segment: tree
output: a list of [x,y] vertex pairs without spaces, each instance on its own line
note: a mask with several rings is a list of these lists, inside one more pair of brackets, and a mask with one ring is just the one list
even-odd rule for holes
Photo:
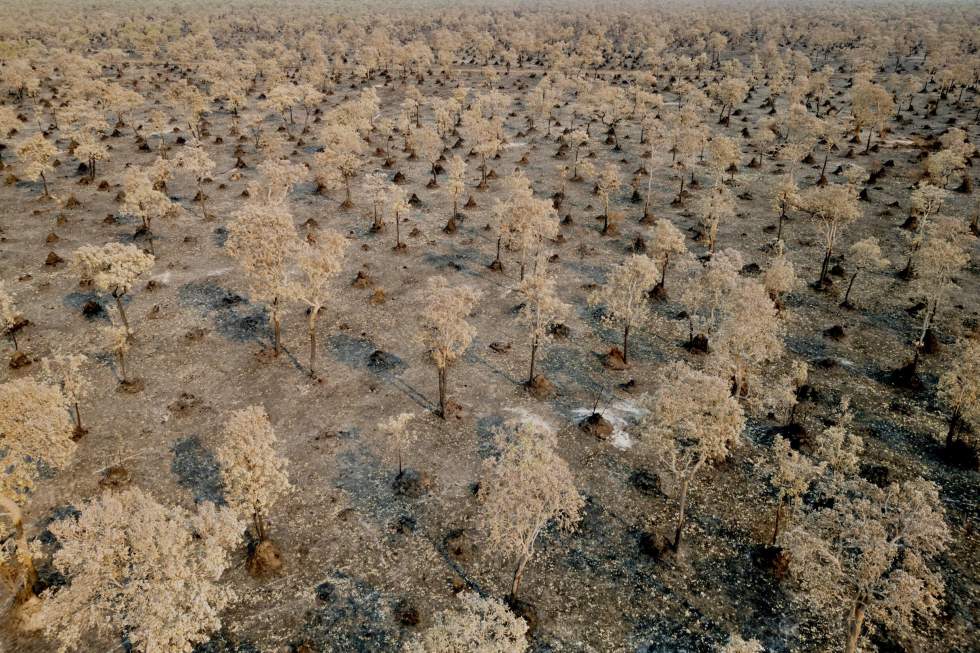
[[364,164],[364,141],[353,126],[339,123],[330,123],[321,132],[324,149],[315,156],[317,181],[327,188],[332,188],[342,185],[345,191],[345,198],[340,208],[348,209],[354,206],[351,197],[351,181],[359,175]]
[[120,383],[124,386],[131,386],[135,387],[137,380],[129,377],[127,363],[127,356],[130,349],[130,342],[132,335],[131,331],[125,326],[119,326],[111,325],[102,328],[101,332],[107,348],[111,354],[115,357],[119,365],[119,369]]
[[241,516],[251,520],[256,540],[261,543],[268,539],[267,518],[273,507],[291,488],[286,470],[288,462],[277,450],[278,440],[265,408],[254,405],[231,413],[225,422],[216,452],[217,460],[220,466],[225,498],[230,506]]
[[176,159],[177,167],[187,171],[195,181],[197,192],[196,199],[201,203],[202,219],[207,220],[206,205],[206,197],[203,187],[204,181],[210,178],[216,165],[201,143],[190,143],[182,149]]
[[656,264],[648,257],[634,254],[612,270],[605,284],[599,287],[589,298],[591,305],[602,305],[604,309],[603,320],[619,324],[623,328],[622,351],[623,362],[629,364],[628,346],[630,330],[635,325],[642,323],[650,313],[647,303],[648,294],[658,282],[659,274]]
[[710,189],[695,202],[694,210],[699,219],[699,227],[702,237],[707,240],[709,252],[714,253],[717,241],[718,228],[721,222],[731,220],[735,215],[735,199],[730,189],[722,185],[716,185]]
[[780,176],[773,185],[769,189],[772,205],[779,213],[776,241],[782,240],[783,225],[787,215],[787,211],[790,207],[798,205],[799,201],[799,191],[795,179],[791,173],[787,173]]
[[389,418],[379,423],[378,428],[386,438],[386,448],[393,453],[397,462],[398,472],[397,478],[403,475],[403,451],[416,440],[416,432],[409,428],[409,424],[415,417],[415,413],[405,412]]
[[154,251],[152,226],[155,219],[161,219],[173,213],[174,205],[167,194],[160,190],[150,175],[152,171],[133,167],[126,172],[123,179],[123,189],[124,197],[122,205],[123,210],[139,218],[142,223],[142,228],[148,237],[151,255]]
[[843,484],[829,503],[808,513],[783,535],[784,546],[790,556],[789,573],[801,596],[825,614],[836,616],[847,623],[844,653],[856,653],[865,618],[886,626],[898,636],[915,633],[917,619],[938,617],[943,589],[943,577],[929,568],[929,561],[946,549],[949,535],[937,486],[927,480],[915,479],[881,489],[862,479],[853,479]]
[[461,130],[464,139],[469,143],[472,150],[481,157],[481,181],[478,188],[483,189],[487,188],[487,159],[496,155],[502,144],[499,134],[500,119],[485,119],[477,106],[463,112]]
[[57,386],[38,382],[30,378],[21,378],[0,384],[0,432],[3,444],[0,454],[0,467],[5,471],[0,476],[0,524],[0,582],[7,586],[18,602],[22,602],[31,596],[36,575],[32,552],[25,532],[21,508],[29,499],[42,473],[39,462],[54,470],[60,470],[68,466],[74,455],[76,446],[72,438],[73,430],[68,415],[66,398]]
[[83,283],[91,282],[98,291],[110,293],[114,299],[124,326],[129,331],[130,325],[122,303],[122,298],[129,293],[138,278],[151,269],[155,260],[153,255],[144,252],[134,245],[113,242],[99,247],[92,245],[83,245],[74,252],[71,264]]
[[435,614],[432,625],[404,645],[401,653],[524,653],[528,646],[526,638],[527,625],[524,619],[516,616],[502,603],[492,598],[484,598],[475,592],[470,591],[459,594],[460,610],[444,610]]
[[783,295],[792,290],[798,285],[799,280],[796,274],[795,267],[786,255],[783,241],[778,240],[774,248],[774,252],[764,273],[762,282],[770,298],[779,310],[781,305]]
[[601,170],[596,180],[596,191],[603,202],[603,225],[602,234],[609,234],[610,220],[609,210],[610,196],[620,188],[622,182],[618,166],[614,163],[607,163]]
[[852,94],[852,113],[856,136],[865,128],[869,129],[865,153],[870,150],[871,140],[875,130],[882,132],[887,122],[892,116],[894,112],[894,102],[891,93],[882,87],[869,81],[865,81],[855,84]]
[[945,437],[945,445],[948,451],[968,431],[967,426],[980,426],[980,341],[976,338],[962,338],[956,345],[950,364],[940,377],[937,391],[939,397],[949,411],[948,426]]
[[871,237],[856,242],[848,249],[848,260],[854,269],[846,290],[844,299],[840,306],[847,308],[853,308],[849,298],[855,280],[860,272],[886,268],[890,264],[889,260],[883,257],[876,238]]
[[56,522],[48,527],[61,546],[54,554],[53,565],[69,582],[44,591],[38,611],[31,616],[30,625],[58,641],[60,651],[77,649],[91,632],[117,640],[123,636],[139,653],[182,653],[209,639],[210,634],[220,627],[219,613],[235,596],[232,590],[218,584],[225,570],[231,566],[229,552],[241,540],[241,524],[231,510],[204,503],[193,513],[179,507],[164,506],[138,488],[107,492],[81,506],[80,514]]
[[734,181],[734,176],[741,158],[741,154],[738,142],[731,138],[723,135],[715,135],[708,144],[709,165],[716,182],[722,182],[725,171],[731,174],[730,181]]
[[527,383],[530,388],[535,382],[535,364],[540,344],[549,337],[549,325],[568,314],[571,307],[560,300],[557,295],[555,278],[549,274],[544,264],[535,266],[535,272],[524,279],[518,287],[518,291],[524,299],[520,314],[521,321],[530,332],[531,342],[530,368]]
[[773,458],[773,465],[769,480],[776,491],[776,507],[773,530],[769,545],[776,547],[783,523],[783,509],[789,509],[791,515],[801,506],[803,495],[810,489],[811,485],[824,471],[825,463],[812,461],[804,455],[793,449],[789,441],[777,435],[773,440],[771,450]]
[[660,278],[655,287],[656,291],[662,294],[666,294],[665,283],[668,268],[673,257],[682,257],[688,252],[684,235],[669,219],[661,218],[657,222],[653,229],[652,242],[648,247],[648,255],[657,262],[660,273]]
[[18,144],[16,152],[18,159],[24,162],[23,174],[25,178],[33,181],[42,180],[44,198],[50,197],[46,173],[54,170],[54,162],[59,152],[56,146],[47,140],[40,132]]
[[74,438],[78,438],[87,433],[87,429],[83,428],[79,405],[83,398],[88,394],[89,382],[82,370],[83,366],[87,360],[85,356],[74,354],[59,354],[43,359],[42,367],[45,378],[50,382],[60,387],[68,402],[72,406],[75,417]]
[[819,286],[827,285],[830,259],[839,236],[849,225],[859,219],[862,213],[855,190],[852,186],[831,183],[824,186],[812,186],[799,193],[795,205],[817,223],[824,241],[825,252],[818,281]]
[[967,247],[974,238],[962,221],[954,218],[944,218],[936,221],[927,228],[923,243],[919,251],[918,276],[913,284],[913,292],[920,296],[924,296],[926,305],[922,312],[922,319],[918,338],[915,344],[915,354],[909,371],[914,372],[928,333],[933,327],[940,309],[945,307],[954,283],[954,277],[970,262],[970,255]]
[[740,282],[739,273],[743,265],[743,260],[738,250],[726,249],[716,253],[702,265],[691,265],[679,301],[686,308],[688,325],[688,346],[704,352],[708,351],[712,336],[717,330],[725,303]]
[[718,325],[713,339],[711,363],[721,377],[730,379],[732,396],[749,397],[760,368],[778,358],[783,353],[782,328],[775,304],[762,284],[752,279],[740,279],[725,299],[718,314]]
[[[528,260],[537,260],[543,241],[547,238],[554,238],[558,235],[560,227],[557,213],[551,201],[535,198],[530,183],[520,170],[505,179],[505,200],[501,206],[495,208],[495,212],[499,210],[506,223],[505,234],[508,246],[518,250],[520,254],[520,279],[523,281]],[[499,263],[499,244],[495,263]],[[497,269],[503,269],[501,264]]]
[[415,153],[430,165],[430,173],[432,177],[428,185],[429,188],[433,188],[438,187],[436,166],[442,154],[443,148],[443,143],[441,138],[437,132],[430,127],[426,126],[416,130],[413,139]]
[[402,219],[402,214],[408,212],[410,207],[406,191],[401,187],[393,183],[389,183],[387,189],[386,202],[388,209],[392,212],[396,235],[396,243],[393,248],[397,251],[405,249],[405,245],[400,239],[400,223]]
[[253,301],[263,301],[269,303],[274,333],[274,355],[278,356],[281,346],[280,301],[288,295],[287,266],[294,258],[300,246],[292,216],[284,204],[263,205],[249,202],[242,207],[233,221],[228,224],[228,237],[224,247],[244,271]]
[[316,378],[316,332],[317,320],[321,310],[334,293],[330,287],[335,276],[340,272],[349,243],[345,237],[338,232],[331,230],[324,230],[316,236],[315,240],[300,245],[297,255],[297,263],[301,277],[299,281],[289,284],[289,297],[307,305],[308,309],[307,325],[310,344],[310,376]]
[[505,558],[516,560],[509,596],[512,601],[516,600],[526,566],[533,556],[538,536],[551,523],[559,531],[571,531],[579,521],[584,501],[577,491],[572,474],[567,464],[555,451],[558,444],[556,432],[541,419],[533,416],[510,424],[495,435],[495,443],[499,455],[484,462],[479,488],[480,518],[489,547]]
[[19,350],[16,333],[22,323],[22,318],[16,306],[14,299],[7,289],[4,281],[0,279],[0,325],[4,334],[10,336],[14,349],[15,356]]
[[383,230],[384,224],[382,220],[384,208],[389,192],[389,188],[392,183],[388,181],[386,173],[380,172],[375,172],[367,175],[364,184],[364,191],[368,196],[372,206],[373,216],[371,228],[371,232],[379,232]]
[[693,369],[683,362],[673,362],[661,370],[658,386],[646,405],[649,411],[641,426],[639,450],[651,456],[658,471],[670,486],[670,493],[678,500],[678,510],[672,546],[675,551],[679,549],[685,524],[689,489],[698,479],[698,474],[705,465],[713,465],[722,461],[739,441],[745,421],[740,405],[731,395],[729,385],[725,380]]
[[466,163],[464,159],[458,155],[454,155],[449,161],[447,165],[448,176],[447,191],[452,201],[453,208],[450,222],[455,228],[455,220],[458,216],[458,202],[461,195],[465,188],[465,177]]
[[571,181],[581,181],[578,170],[579,160],[579,154],[582,147],[587,146],[589,139],[587,132],[582,129],[575,129],[566,133],[562,137],[571,149],[573,153],[572,174]]
[[429,278],[426,288],[423,310],[418,317],[420,339],[437,370],[439,385],[439,403],[438,416],[447,419],[448,370],[471,343],[476,331],[466,320],[479,298],[479,292],[467,285],[451,285],[445,277],[438,276]]

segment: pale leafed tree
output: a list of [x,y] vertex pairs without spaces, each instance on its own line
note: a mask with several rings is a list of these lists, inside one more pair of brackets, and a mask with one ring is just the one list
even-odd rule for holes
[[351,125],[332,123],[322,129],[320,135],[324,149],[315,156],[316,170],[315,175],[319,183],[329,189],[343,187],[346,195],[341,207],[346,209],[353,206],[351,195],[351,182],[361,173],[364,163],[365,143],[357,130]]
[[865,620],[886,628],[897,636],[908,636],[917,631],[922,621],[938,618],[944,587],[942,576],[930,568],[930,562],[946,549],[949,535],[937,486],[920,478],[880,488],[862,479],[855,479],[844,484],[828,506],[811,510],[783,535],[783,545],[789,554],[789,573],[800,596],[825,615],[838,618],[846,626],[842,649],[847,653],[857,652]]
[[971,261],[969,247],[975,239],[961,220],[954,218],[939,218],[928,227],[922,244],[918,252],[917,277],[913,283],[912,290],[915,295],[924,297],[926,305],[923,309],[918,337],[915,343],[915,353],[911,366],[911,371],[915,371],[918,359],[928,334],[934,327],[941,310],[945,309],[955,284],[954,277]]
[[526,635],[528,627],[525,621],[515,615],[501,602],[492,598],[483,598],[474,591],[458,594],[460,605],[458,609],[446,609],[435,614],[431,625],[408,641],[402,649],[402,653],[524,653],[528,646]]
[[18,310],[14,298],[8,290],[4,281],[0,279],[0,325],[2,328],[3,334],[9,336],[13,345],[15,355],[19,352],[19,348],[16,333],[21,323],[22,316]]
[[54,169],[54,162],[59,153],[58,148],[41,134],[37,133],[21,142],[16,149],[18,160],[23,162],[22,174],[26,179],[34,181],[40,179],[42,182],[44,198],[50,197],[47,175]]
[[890,261],[882,255],[880,247],[876,238],[871,237],[855,242],[848,250],[847,260],[853,269],[841,306],[847,308],[854,308],[849,298],[856,278],[862,272],[870,272],[883,269],[889,265]]
[[82,282],[90,282],[98,291],[110,293],[114,299],[124,326],[129,331],[130,326],[122,300],[131,290],[136,281],[153,267],[155,258],[133,245],[114,242],[102,246],[84,245],[75,250],[71,263]]
[[290,193],[297,184],[307,179],[309,172],[304,165],[296,163],[283,159],[272,158],[264,161],[257,166],[257,177],[248,184],[249,197],[251,201],[267,204],[278,204],[286,201]]
[[287,266],[292,262],[299,247],[299,241],[293,219],[285,205],[262,205],[247,202],[228,225],[228,236],[225,247],[244,272],[253,301],[268,303],[272,321],[274,341],[274,355],[279,356],[281,341],[281,323],[280,318],[281,302],[287,297]]
[[21,378],[0,384],[0,432],[3,445],[0,451],[0,467],[5,471],[0,476],[0,583],[6,586],[16,601],[22,602],[32,595],[36,574],[22,516],[22,506],[27,502],[41,477],[40,461],[50,470],[63,470],[72,460],[76,447],[73,440],[73,431],[68,411],[68,401],[56,385],[40,383],[30,378]]
[[44,376],[47,381],[60,387],[73,411],[75,418],[74,434],[76,439],[88,432],[83,426],[80,411],[80,404],[87,395],[91,384],[82,369],[87,360],[86,356],[75,354],[57,354],[42,360],[42,368]]
[[797,183],[793,175],[788,172],[776,178],[775,182],[768,189],[772,207],[779,213],[776,240],[782,240],[783,225],[787,216],[787,210],[791,207],[798,205],[798,195],[799,191]]
[[734,176],[738,169],[738,165],[741,160],[741,153],[738,142],[734,139],[723,135],[715,135],[707,145],[708,155],[708,165],[716,182],[721,182],[726,172],[730,174],[730,181],[734,181]]
[[451,199],[453,208],[450,222],[454,223],[458,215],[458,203],[462,193],[465,189],[465,181],[466,163],[464,159],[458,155],[454,155],[448,162],[447,167],[448,178],[446,191]]
[[539,417],[529,416],[506,425],[494,437],[498,456],[484,462],[478,497],[480,505],[480,522],[485,531],[489,547],[503,557],[516,563],[509,594],[512,600],[516,600],[527,565],[534,554],[539,535],[551,524],[559,531],[570,531],[578,524],[584,501],[576,488],[574,478],[567,464],[556,452],[558,442],[556,432]]
[[622,328],[622,358],[624,363],[629,363],[629,336],[632,328],[642,325],[649,317],[648,293],[657,285],[660,276],[656,263],[648,257],[640,255],[632,255],[611,270],[605,283],[593,292],[589,299],[591,305],[603,307],[603,320],[616,325]]
[[766,365],[775,361],[782,355],[784,349],[782,339],[783,329],[775,304],[762,284],[752,279],[740,279],[723,303],[720,312],[718,326],[712,339],[711,365],[720,377],[730,379],[732,395],[752,399],[752,390]]
[[400,225],[405,214],[410,210],[410,206],[407,193],[403,188],[393,183],[388,183],[386,195],[386,210],[391,212],[393,221],[395,225],[396,244],[392,248],[397,251],[404,250],[407,246],[400,240]]
[[479,298],[479,292],[467,285],[452,285],[445,277],[437,276],[429,279],[424,294],[422,311],[418,317],[419,337],[438,373],[439,397],[438,415],[443,419],[447,418],[448,371],[470,344],[477,330],[467,322],[467,318],[474,308]]
[[707,243],[709,252],[714,252],[717,242],[718,230],[721,223],[731,221],[735,216],[735,199],[733,193],[728,187],[721,185],[716,185],[698,197],[694,205],[694,211],[699,220],[698,227],[702,237]]
[[912,191],[910,196],[909,217],[902,226],[908,229],[902,236],[908,245],[908,256],[906,265],[902,272],[903,278],[910,279],[915,275],[914,262],[915,255],[921,245],[927,228],[935,216],[939,214],[947,193],[944,189],[929,183],[920,182]]
[[740,281],[739,273],[743,265],[743,260],[738,250],[726,249],[716,253],[702,265],[695,264],[688,266],[687,273],[679,300],[686,310],[688,325],[688,346],[693,347],[699,343],[702,350],[707,351],[712,336],[715,332],[721,317],[721,312],[728,297],[734,290]]
[[110,150],[102,140],[102,136],[93,130],[87,129],[74,134],[74,156],[79,160],[85,163],[88,170],[88,178],[90,182],[95,180],[97,162],[110,160]]
[[521,322],[528,329],[531,341],[530,365],[527,385],[530,386],[535,383],[535,365],[539,348],[550,336],[549,326],[567,315],[572,307],[558,299],[556,287],[556,280],[547,268],[545,262],[535,265],[536,270],[519,284],[518,291],[524,301],[519,315]]
[[582,129],[574,129],[562,136],[562,138],[571,150],[573,156],[571,181],[579,181],[582,179],[579,173],[578,167],[580,162],[580,153],[583,147],[588,147],[589,137],[586,131]]
[[642,455],[649,456],[658,472],[669,486],[669,493],[679,503],[672,544],[675,551],[679,548],[686,519],[689,489],[700,480],[699,474],[704,468],[721,462],[739,442],[745,421],[740,405],[731,395],[729,384],[726,380],[695,370],[682,362],[674,362],[662,369],[657,387],[647,403],[648,412],[641,425],[638,448]]
[[196,142],[187,144],[176,157],[176,167],[184,171],[194,179],[197,195],[196,199],[201,206],[202,219],[207,219],[206,204],[206,195],[204,191],[205,180],[209,179],[213,173],[216,165],[201,143]]
[[661,218],[656,222],[651,235],[651,242],[648,246],[648,255],[656,262],[660,272],[660,278],[656,285],[657,292],[665,295],[666,291],[665,283],[668,269],[672,261],[676,261],[685,257],[688,252],[684,235],[668,218]]
[[719,649],[718,653],[765,653],[765,649],[759,641],[754,639],[748,640],[743,639],[740,635],[732,633],[727,644]]
[[415,417],[415,413],[404,412],[382,421],[377,425],[379,430],[385,438],[384,447],[389,456],[396,461],[398,470],[397,477],[400,478],[403,474],[403,455],[406,450],[415,440],[418,433],[409,425]]
[[416,129],[413,138],[414,150],[418,157],[429,164],[430,168],[431,179],[427,186],[429,188],[433,188],[438,187],[436,166],[442,154],[443,146],[442,140],[438,133],[431,127],[426,126]]
[[608,163],[599,171],[596,181],[596,191],[603,203],[603,234],[609,233],[610,225],[611,221],[609,208],[611,196],[619,189],[622,183],[621,175],[617,164],[613,163]]
[[256,541],[261,542],[268,540],[267,519],[276,503],[291,490],[287,472],[288,460],[277,451],[278,439],[264,407],[253,405],[231,413],[225,422],[215,454],[220,467],[226,501],[242,518],[251,521]]
[[162,219],[175,213],[175,206],[167,194],[161,191],[151,175],[153,171],[132,167],[123,176],[123,188],[124,198],[122,204],[122,210],[139,218],[142,223],[142,230],[147,235],[151,253],[155,253],[153,241],[153,220]]
[[850,224],[859,219],[862,214],[856,190],[851,186],[831,183],[825,186],[812,186],[800,192],[794,201],[794,205],[816,222],[823,240],[824,254],[818,284],[822,286],[828,282],[829,265],[837,240]]
[[266,93],[265,104],[282,118],[283,125],[287,130],[294,122],[293,107],[300,103],[302,96],[299,88],[291,83],[283,83],[275,86]]
[[505,192],[507,198],[499,209],[507,216],[505,234],[507,245],[520,253],[520,279],[523,280],[528,262],[537,258],[545,239],[557,237],[560,228],[558,215],[551,201],[535,198],[529,182],[522,172],[518,171],[505,180]]
[[125,325],[111,325],[100,328],[101,336],[106,348],[116,360],[119,366],[120,383],[124,386],[130,386],[136,384],[137,380],[130,377],[127,363],[132,333]]
[[68,582],[46,590],[36,611],[31,616],[29,626],[43,631],[58,644],[58,651],[80,650],[95,635],[106,643],[119,641],[123,636],[138,653],[187,653],[221,627],[220,612],[236,597],[233,591],[219,582],[231,563],[229,554],[241,540],[242,524],[231,510],[204,503],[194,512],[161,504],[137,487],[130,487],[120,491],[110,491],[81,505],[79,514],[54,523],[49,528],[60,545],[53,557],[53,566]]
[[384,209],[389,190],[389,182],[385,173],[381,172],[374,172],[366,175],[363,185],[363,189],[368,198],[371,203],[372,209],[372,220],[371,231],[376,233],[382,231],[384,227],[383,218]]
[[307,325],[310,347],[310,376],[316,377],[317,323],[321,311],[329,300],[336,295],[336,290],[333,286],[334,279],[341,270],[349,243],[343,235],[333,230],[324,230],[317,234],[315,240],[300,244],[296,256],[296,262],[300,274],[299,279],[290,283],[288,293],[291,298],[306,305],[308,310]]
[[771,300],[776,304],[777,310],[781,305],[783,295],[795,289],[799,284],[799,280],[795,270],[795,267],[786,254],[784,242],[780,240],[775,243],[773,254],[763,275],[762,282]]
[[962,338],[956,345],[950,361],[939,379],[937,391],[939,397],[947,408],[949,415],[944,444],[949,451],[958,440],[980,429],[980,340],[974,337]]
[[869,152],[874,131],[883,132],[888,120],[893,117],[895,105],[892,94],[882,87],[869,81],[855,83],[851,96],[852,105],[851,110],[856,136],[865,128],[868,132],[865,153]]
[[487,160],[495,156],[499,150],[502,144],[499,134],[499,128],[500,118],[494,119],[485,118],[476,106],[463,113],[460,131],[463,137],[472,150],[481,157],[481,181],[478,188],[483,189],[487,188],[487,176],[489,172],[487,165]]
[[[771,451],[773,460],[769,479],[776,493],[776,506],[773,530],[769,544],[776,547],[780,534],[795,514],[796,510],[802,505],[802,498],[808,491],[815,480],[823,473],[825,463],[813,461],[803,454],[793,449],[789,441],[777,435],[773,440]],[[784,516],[784,511],[790,513]]]
[[[10,134],[21,125],[17,112],[13,107],[5,105],[0,105],[0,142],[6,142]],[[0,151],[0,171],[6,167],[2,157],[2,151]]]
[[852,425],[853,416],[850,409],[850,398],[845,396],[841,400],[832,417],[832,424],[823,429],[813,448],[814,456],[826,463],[830,470],[839,475],[846,477],[853,476],[858,472],[864,447],[863,439],[853,432]]

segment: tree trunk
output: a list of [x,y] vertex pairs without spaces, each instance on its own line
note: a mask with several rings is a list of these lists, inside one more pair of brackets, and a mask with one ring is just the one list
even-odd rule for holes
[[127,338],[130,332],[130,328],[126,314],[124,310],[123,305],[121,301],[121,296],[114,293],[113,294],[122,322],[127,332]]
[[843,306],[850,306],[849,300],[849,296],[855,280],[859,272],[855,272],[851,277],[845,295],[844,299],[842,303]]
[[829,263],[832,255],[832,248],[827,248],[822,264],[821,269],[820,276],[818,280],[818,285],[823,285],[826,280],[828,272],[829,267]]
[[45,175],[43,171],[40,174],[43,186],[43,194],[45,198],[50,197],[47,183]]
[[630,328],[629,322],[624,325],[623,340],[623,362],[628,364],[628,340]]
[[530,555],[523,555],[516,568],[513,579],[510,595],[511,600],[516,599],[528,560],[529,562]]
[[959,409],[955,409],[952,413],[950,417],[948,429],[945,441],[945,446],[947,449],[951,448],[956,438],[960,426],[961,418]]
[[316,337],[316,324],[312,319],[309,328],[310,350],[310,376],[314,378],[316,377],[316,350],[317,346]]
[[776,545],[777,539],[779,532],[781,519],[782,507],[782,498],[777,503],[775,515],[774,525],[773,532],[771,537],[770,546],[774,547]]
[[857,643],[860,636],[865,615],[865,606],[859,600],[853,607],[849,620],[847,638],[845,648],[845,653],[856,653],[857,649]]
[[680,502],[673,545],[673,549],[677,551],[681,543],[683,527],[685,523],[687,498],[689,478],[685,477],[681,484],[680,498]]
[[128,376],[126,368],[125,357],[124,353],[117,354],[120,366],[121,382],[124,383],[128,383]]
[[74,404],[75,420],[76,426],[75,428],[77,433],[81,433],[85,431],[84,430],[80,414],[79,403],[76,401]]
[[255,509],[253,513],[253,526],[255,530],[256,537],[260,542],[266,540],[266,530],[263,518],[259,510]]
[[33,562],[23,524],[23,516],[19,506],[11,499],[0,495],[0,507],[6,514],[14,532],[13,539],[16,544],[16,552],[13,558],[15,562],[20,561],[23,566],[23,574],[18,587],[15,587],[15,601],[18,606],[34,596],[33,586],[38,577]]
[[438,368],[439,396],[439,415],[442,419],[446,419],[447,372],[447,368],[443,367]]
[[533,382],[535,374],[535,368],[536,356],[539,344],[537,335],[535,335],[532,340],[530,363],[530,368],[528,380],[529,385]]
[[273,301],[272,316],[274,335],[274,356],[278,356],[281,349],[281,325],[278,310],[278,304],[279,300],[277,296]]

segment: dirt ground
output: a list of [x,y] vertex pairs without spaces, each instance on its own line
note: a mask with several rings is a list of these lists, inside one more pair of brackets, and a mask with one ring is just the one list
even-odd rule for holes
[[[285,568],[272,579],[254,579],[244,569],[245,551],[227,580],[241,596],[222,618],[226,628],[200,651],[393,651],[465,586],[500,597],[508,590],[510,566],[483,545],[476,529],[474,487],[497,425],[524,412],[539,415],[560,430],[560,448],[587,503],[580,528],[568,536],[547,532],[526,574],[524,594],[541,619],[533,637],[533,651],[710,651],[734,632],[759,639],[769,651],[838,651],[840,626],[796,603],[751,554],[770,532],[773,500],[763,461],[776,422],[754,417],[735,456],[708,475],[693,496],[686,549],[679,558],[659,563],[643,551],[644,532],[669,529],[675,506],[644,473],[649,464],[633,451],[629,434],[641,413],[640,397],[664,360],[693,357],[682,348],[683,328],[672,300],[652,305],[663,320],[634,334],[632,365],[622,372],[603,368],[601,356],[620,339],[587,304],[588,294],[649,230],[626,182],[612,204],[622,218],[616,235],[600,235],[601,202],[588,183],[569,183],[561,214],[563,242],[552,244],[561,298],[574,305],[567,337],[547,343],[539,367],[557,388],[553,398],[536,400],[523,387],[531,345],[514,315],[518,267],[514,252],[504,252],[504,272],[491,271],[496,239],[485,227],[503,175],[522,167],[541,198],[558,189],[557,128],[527,133],[520,101],[505,124],[506,144],[491,165],[497,176],[486,191],[477,190],[479,157],[468,158],[466,200],[474,198],[455,235],[441,232],[451,208],[444,188],[426,189],[427,165],[396,148],[393,169],[372,154],[367,169],[404,173],[407,189],[421,200],[402,226],[408,250],[393,252],[394,229],[370,233],[370,203],[355,185],[353,210],[340,209],[341,194],[317,195],[312,182],[300,184],[289,198],[296,224],[304,234],[309,220],[349,235],[353,243],[335,295],[320,320],[321,376],[308,378],[304,308],[296,304],[285,310],[283,356],[270,357],[271,331],[265,306],[251,302],[243,276],[223,248],[226,228],[259,161],[249,142],[241,143],[247,168],[238,171],[228,112],[210,111],[207,145],[218,171],[206,186],[211,220],[201,220],[192,180],[179,175],[167,188],[186,210],[155,227],[156,267],[133,290],[126,307],[136,335],[129,363],[146,388],[136,395],[118,391],[118,370],[97,333],[113,311],[111,299],[81,287],[66,264],[45,265],[49,251],[67,259],[80,244],[133,241],[137,225],[114,201],[125,166],[151,164],[157,153],[138,151],[130,124],[108,141],[113,151],[89,185],[66,154],[49,185],[61,202],[41,199],[40,184],[0,185],[0,268],[30,324],[20,335],[21,348],[36,362],[26,368],[0,370],[0,380],[37,373],[40,359],[58,350],[86,353],[93,390],[82,408],[88,429],[71,468],[43,482],[28,511],[33,536],[42,536],[46,524],[97,492],[105,469],[122,464],[135,483],[163,502],[223,501],[214,448],[227,412],[255,403],[264,406],[276,428],[295,488],[271,516],[271,535],[284,551]],[[921,104],[866,156],[857,145],[853,163],[894,162],[870,188],[863,216],[843,237],[844,244],[875,235],[893,265],[862,277],[855,289],[857,310],[839,308],[845,276],[827,293],[803,285],[787,296],[787,358],[808,361],[817,399],[804,407],[811,425],[831,413],[841,395],[849,395],[866,446],[862,464],[898,480],[920,475],[939,484],[954,539],[939,564],[947,587],[941,618],[904,649],[885,632],[871,638],[881,651],[980,651],[980,554],[977,549],[977,472],[953,468],[942,461],[938,437],[945,418],[933,391],[945,352],[924,359],[925,391],[913,394],[889,384],[887,373],[907,360],[918,321],[906,311],[917,299],[897,274],[906,253],[902,230],[922,142],[945,131],[950,118],[980,143],[980,129],[968,110],[944,101],[937,116],[925,117]],[[415,335],[424,280],[438,274],[483,291],[472,321],[479,334],[450,375],[452,397],[464,410],[446,422],[435,416],[436,376]],[[781,165],[767,157],[758,170],[747,166],[753,150],[743,141],[743,164],[735,177],[739,217],[722,226],[718,242],[764,268],[776,218],[765,189]],[[395,494],[377,423],[404,410],[417,412],[419,437],[405,463],[431,477],[431,490],[417,499]],[[975,260],[957,279],[956,308],[943,314],[938,332],[943,345],[978,326],[980,275]],[[677,186],[667,145],[656,141],[652,212],[686,230],[697,222],[686,207],[671,205]],[[789,256],[806,283],[817,277],[822,250],[814,224],[793,213],[784,229]],[[632,122],[619,128],[620,152],[593,126],[594,163],[617,162],[627,181],[643,163],[638,127]],[[621,430],[614,441],[600,441],[576,427],[598,396],[600,408]],[[722,131],[733,136],[766,116],[765,90],[759,88]],[[501,70],[499,88],[518,97],[544,73],[537,66]],[[385,115],[395,116],[409,82],[373,78]],[[133,60],[123,68],[122,82],[137,78],[176,79],[168,68]],[[6,630],[11,652],[36,653],[53,650],[47,641]],[[447,94],[453,85],[434,69],[420,87],[425,96]],[[950,192],[947,213],[966,216],[976,198]],[[291,160],[314,165],[313,134],[291,153]],[[836,75],[831,103],[843,108],[847,76]],[[323,108],[357,93],[345,80]],[[819,161],[801,169],[801,187],[819,177]],[[458,77],[476,87],[481,75],[461,65]],[[374,280],[370,288],[350,286],[358,270]],[[86,317],[81,309],[91,299],[106,312]],[[834,324],[847,335],[839,342],[823,335]],[[91,651],[113,650],[104,642],[91,642]],[[384,289],[384,302],[372,303],[375,288]],[[832,155],[828,171],[847,161]],[[18,171],[11,147],[3,156]],[[63,206],[74,195],[78,208]]]

